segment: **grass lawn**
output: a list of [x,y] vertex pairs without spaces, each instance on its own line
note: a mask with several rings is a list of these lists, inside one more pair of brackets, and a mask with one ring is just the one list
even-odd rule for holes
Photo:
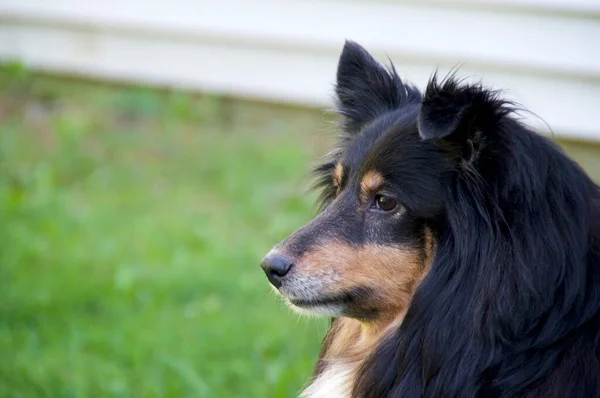
[[[314,195],[306,195],[308,165],[327,149],[330,127],[324,115],[315,112],[138,88],[113,87],[34,76],[14,66],[0,73],[0,364],[0,397],[294,397],[309,377],[327,321],[299,320],[273,297],[258,263],[270,247],[312,217]],[[567,146],[597,178],[600,174],[600,151],[585,145],[571,144]]]
[[13,70],[0,76],[0,241],[0,397],[294,397],[310,375],[326,322],[299,320],[272,295],[258,262],[271,246],[314,215],[313,197],[305,195],[307,163],[316,160],[326,123],[313,113],[226,101],[215,98],[60,81]]

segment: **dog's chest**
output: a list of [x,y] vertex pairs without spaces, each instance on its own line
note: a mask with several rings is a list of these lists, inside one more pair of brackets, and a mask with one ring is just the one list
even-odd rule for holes
[[346,398],[350,396],[356,370],[356,365],[344,363],[333,363],[320,374],[308,388],[301,393],[301,398]]

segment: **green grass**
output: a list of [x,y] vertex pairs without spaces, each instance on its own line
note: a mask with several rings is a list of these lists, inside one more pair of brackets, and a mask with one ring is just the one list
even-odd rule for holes
[[[0,347],[0,397],[295,397],[310,375],[327,322],[299,320],[273,296],[258,264],[271,246],[314,215],[313,195],[306,195],[306,169],[328,146],[328,123],[320,113],[172,92],[159,92],[141,88],[112,87],[35,76],[14,65],[0,72]],[[568,147],[597,178],[599,169],[598,148],[570,143]]]
[[14,69],[1,75],[0,115],[0,333],[0,397],[294,397],[308,379],[326,323],[297,319],[274,297],[259,266],[260,258],[277,242],[314,215],[313,196],[306,195],[306,165],[318,157],[319,132],[326,124],[309,113],[170,92],[117,88],[29,76]]

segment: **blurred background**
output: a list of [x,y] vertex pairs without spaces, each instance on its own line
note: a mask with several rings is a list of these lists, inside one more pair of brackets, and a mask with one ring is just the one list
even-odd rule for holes
[[600,4],[597,0],[268,1],[264,0],[185,1],[112,0],[86,3],[74,0],[0,0],[0,281],[0,397],[295,397],[310,375],[328,321],[300,319],[286,309],[270,291],[258,262],[272,246],[315,214],[307,170],[332,144],[335,117],[330,113],[337,60],[345,38],[360,42],[381,61],[393,60],[400,75],[423,87],[436,67],[443,74],[459,64],[459,75],[498,89],[533,111],[522,118],[541,133],[550,135],[600,181]]

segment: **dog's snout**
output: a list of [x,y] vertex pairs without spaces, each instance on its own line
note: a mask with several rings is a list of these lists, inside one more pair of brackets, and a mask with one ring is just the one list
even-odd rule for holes
[[261,261],[261,266],[266,274],[267,278],[274,287],[278,288],[281,286],[282,280],[289,271],[293,264],[292,260],[288,257],[277,253],[270,253]]

